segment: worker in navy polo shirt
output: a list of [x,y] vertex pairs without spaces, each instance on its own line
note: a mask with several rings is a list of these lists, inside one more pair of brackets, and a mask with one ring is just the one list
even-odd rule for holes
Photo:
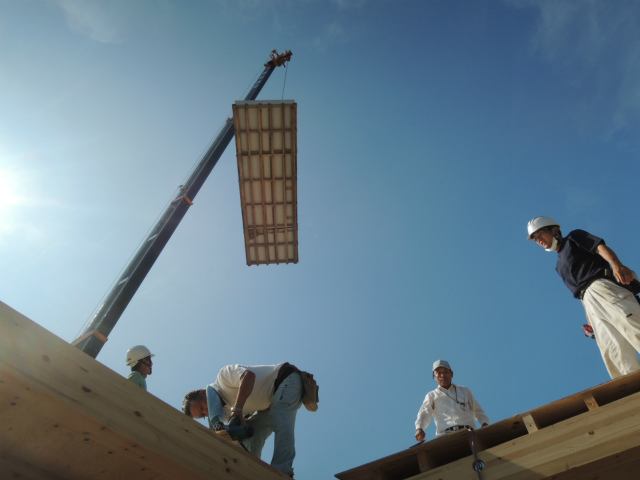
[[534,240],[547,251],[559,253],[556,270],[576,298],[582,300],[589,323],[592,328],[606,367],[611,377],[616,378],[640,369],[640,361],[637,356],[640,351],[640,301],[636,295],[640,286],[637,275],[622,263],[614,251],[606,245],[603,239],[582,230],[574,230],[563,238],[558,222],[549,217],[541,216],[531,220],[528,225],[528,240]]

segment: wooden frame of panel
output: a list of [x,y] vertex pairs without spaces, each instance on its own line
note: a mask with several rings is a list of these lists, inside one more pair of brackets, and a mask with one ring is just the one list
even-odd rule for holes
[[241,205],[247,265],[298,263],[297,180],[297,104],[291,100],[277,101],[237,101],[233,106],[233,112]]

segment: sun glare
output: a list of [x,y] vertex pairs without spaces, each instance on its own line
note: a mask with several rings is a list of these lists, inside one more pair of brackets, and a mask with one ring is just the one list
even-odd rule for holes
[[14,174],[10,173],[7,169],[0,168],[0,213],[4,212],[8,208],[18,203],[18,197],[16,193],[17,181]]
[[15,231],[18,221],[18,208],[21,203],[20,188],[21,176],[14,170],[0,166],[0,246],[7,240],[7,236]]

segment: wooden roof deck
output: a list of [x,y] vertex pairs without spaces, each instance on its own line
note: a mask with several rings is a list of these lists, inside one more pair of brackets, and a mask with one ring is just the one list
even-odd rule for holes
[[79,479],[144,479],[235,480],[276,480],[288,477],[237,446],[220,439],[208,429],[62,340],[4,304],[0,301],[0,479],[25,478],[37,480]]
[[[220,439],[204,427],[0,302],[0,478],[26,478],[42,480],[104,478],[175,479],[277,480],[287,477],[243,450]],[[475,432],[477,455],[484,463],[482,480],[629,480],[638,478],[640,470],[640,371],[496,423]],[[472,466],[474,461],[470,432],[460,431],[335,475],[339,480],[437,480],[474,480],[479,478]]]
[[[481,480],[541,480],[545,479],[564,480],[635,480],[640,478],[640,372],[636,372],[474,431],[477,457],[484,463]],[[451,435],[424,442],[406,450],[335,475],[339,480],[398,480],[402,479],[423,480],[476,480],[480,477],[473,468],[474,458],[471,445],[472,435],[469,431],[460,431]]]

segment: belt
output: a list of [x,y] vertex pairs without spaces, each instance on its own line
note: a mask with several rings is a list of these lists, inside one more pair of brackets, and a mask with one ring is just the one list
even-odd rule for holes
[[458,430],[467,429],[471,429],[473,428],[467,425],[454,425],[456,426],[449,427],[445,429],[445,432],[458,431]]
[[584,288],[580,290],[579,294],[579,298],[582,300],[587,290],[591,285],[595,281],[606,277],[596,277],[598,278],[591,279]]
[[[616,282],[616,280],[611,270],[606,269],[603,274],[597,276],[590,279],[584,287],[580,290],[579,297],[582,300],[588,288],[596,281],[602,279],[606,279]],[[623,284],[619,286],[625,287]]]
[[600,275],[589,280],[587,284],[580,290],[579,294],[579,298],[582,300],[588,288],[597,280],[602,279],[606,279],[611,281],[620,287],[628,290],[634,295],[638,295],[640,292],[640,282],[634,278],[632,280],[629,284],[623,284],[618,282],[613,273],[611,269],[605,269],[604,273]]

